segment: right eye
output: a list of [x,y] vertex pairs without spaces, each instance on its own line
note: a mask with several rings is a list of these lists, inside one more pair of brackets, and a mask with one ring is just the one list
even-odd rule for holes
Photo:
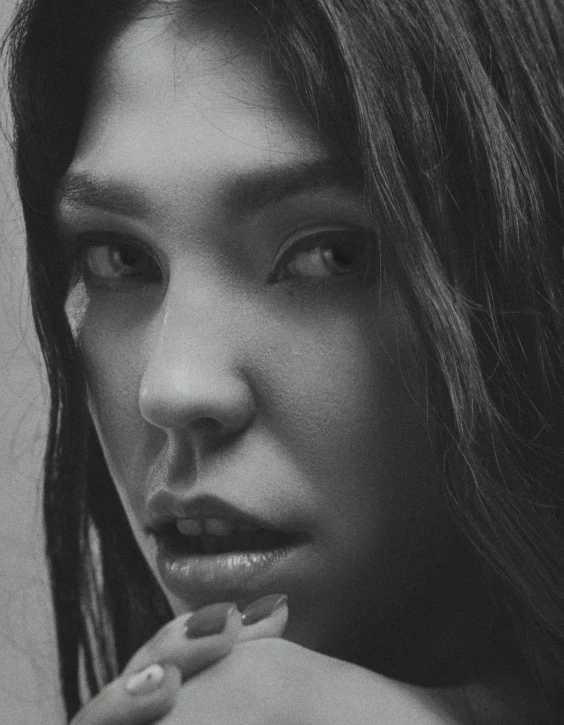
[[94,281],[114,281],[126,278],[154,279],[160,276],[159,266],[151,254],[140,246],[132,243],[116,240],[105,243],[99,239],[91,241],[86,239],[80,241],[81,249],[79,256],[81,272],[88,278]]

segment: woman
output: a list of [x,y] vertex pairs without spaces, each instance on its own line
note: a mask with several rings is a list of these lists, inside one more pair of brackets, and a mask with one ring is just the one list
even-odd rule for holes
[[16,161],[29,245],[29,272],[35,321],[45,356],[52,393],[51,423],[45,463],[45,516],[65,702],[70,719],[95,692],[75,723],[177,722],[438,723],[558,722],[564,709],[564,643],[562,481],[563,332],[562,177],[562,9],[544,0],[239,2],[37,0],[23,3],[12,29],[11,59]]

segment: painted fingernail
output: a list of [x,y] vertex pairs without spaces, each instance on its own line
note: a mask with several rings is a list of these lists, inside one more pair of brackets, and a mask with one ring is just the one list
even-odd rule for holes
[[206,606],[198,610],[191,615],[186,623],[185,636],[189,638],[197,638],[219,634],[224,631],[229,617],[238,609],[234,603],[224,602]]
[[125,686],[126,691],[135,696],[149,694],[159,689],[164,679],[164,670],[162,666],[158,664],[154,664],[147,667],[143,670],[131,676],[128,680]]
[[284,594],[270,594],[254,601],[245,608],[242,614],[242,623],[247,626],[256,623],[272,614],[279,608],[287,602],[287,596]]

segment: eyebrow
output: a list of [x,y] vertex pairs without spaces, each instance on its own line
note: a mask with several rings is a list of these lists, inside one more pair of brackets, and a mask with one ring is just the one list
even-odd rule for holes
[[267,168],[237,176],[226,185],[222,200],[227,207],[239,212],[255,212],[265,207],[278,203],[286,198],[319,188],[338,188],[349,190],[360,188],[360,180],[342,160],[334,158],[324,158],[318,160],[294,163],[290,165]]
[[[319,188],[337,188],[354,191],[361,188],[360,173],[354,169],[351,163],[338,158],[324,158],[311,161],[303,161],[281,166],[273,166],[228,176],[220,183],[220,202],[229,210],[241,214],[250,214],[280,202],[289,197]],[[95,208],[122,215],[143,219],[149,215],[151,205],[147,196],[140,187],[97,177],[88,173],[69,173],[61,180],[56,197],[56,207]]]

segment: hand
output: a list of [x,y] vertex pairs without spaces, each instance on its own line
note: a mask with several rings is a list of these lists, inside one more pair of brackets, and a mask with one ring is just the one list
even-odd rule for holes
[[260,637],[281,637],[288,618],[287,604],[283,600],[276,608],[257,621],[248,617],[244,626],[240,614],[234,604],[224,603],[210,605],[190,615],[182,615],[167,624],[135,654],[119,677],[107,686],[73,718],[71,725],[150,725],[170,711],[176,702],[182,682],[195,673],[215,663],[228,654],[237,641],[243,642]]
[[277,725],[411,725],[461,725],[467,721],[460,711],[455,717],[453,710],[433,692],[394,681],[354,665],[315,652],[281,639],[266,639],[235,644],[229,655],[194,676],[181,687],[175,707],[159,722],[163,725]]

